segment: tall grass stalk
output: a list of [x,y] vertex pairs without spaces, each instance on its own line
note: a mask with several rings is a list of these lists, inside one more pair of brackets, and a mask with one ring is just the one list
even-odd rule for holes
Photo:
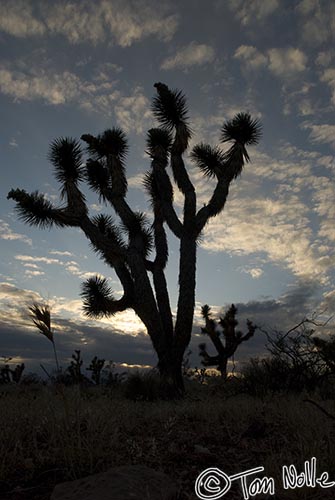
[[30,317],[31,317],[33,322],[40,332],[42,334],[52,342],[53,348],[56,365],[57,373],[60,374],[60,369],[55,343],[53,332],[51,328],[51,316],[50,309],[49,305],[40,306],[35,302],[32,307],[28,307],[31,313]]

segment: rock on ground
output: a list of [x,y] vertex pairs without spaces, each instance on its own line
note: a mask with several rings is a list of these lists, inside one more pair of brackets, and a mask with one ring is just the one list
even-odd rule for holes
[[178,500],[178,488],[174,485],[166,474],[154,470],[146,466],[138,465],[124,466],[109,469],[105,472],[92,475],[77,480],[61,483],[55,487],[51,496],[50,500]]

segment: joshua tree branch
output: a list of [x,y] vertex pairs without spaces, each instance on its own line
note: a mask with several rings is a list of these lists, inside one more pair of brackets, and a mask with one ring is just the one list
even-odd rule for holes
[[[111,187],[106,193],[106,197],[117,213],[121,219],[125,227],[129,227],[133,223],[135,218],[135,214],[126,201],[124,196],[119,194],[117,190],[113,190]],[[107,159],[107,163],[111,171],[113,168],[113,163],[117,160],[111,156]]]
[[209,355],[207,351],[206,344],[200,344],[199,346],[200,350],[199,355],[200,355],[202,359],[201,363],[205,366],[218,366],[220,362],[220,357],[219,355],[213,356]]
[[153,161],[152,164],[155,177],[157,184],[159,195],[159,200],[164,217],[170,229],[177,238],[180,238],[182,233],[182,224],[177,215],[174,209],[170,193],[172,193],[172,187],[171,182],[165,168],[160,166],[157,162]]
[[106,262],[114,268],[117,263],[126,261],[126,255],[125,250],[121,247],[119,243],[111,238],[107,238],[101,233],[97,227],[87,215],[82,217],[78,226],[82,229],[86,236],[90,241],[94,249],[100,253],[103,257]]
[[69,226],[75,227],[80,225],[80,219],[77,215],[65,208],[54,207],[49,201],[45,199],[43,195],[37,192],[37,191],[29,195],[25,190],[17,189],[12,189],[7,196],[8,199],[13,199],[16,203],[16,209],[19,215],[19,218],[31,225],[35,225],[43,228],[46,227],[51,227],[54,225],[62,227]]
[[193,322],[195,301],[196,269],[196,243],[195,224],[196,202],[196,196],[194,187],[190,180],[186,171],[182,157],[182,153],[186,149],[188,140],[187,130],[184,124],[180,124],[176,128],[175,140],[171,152],[171,165],[179,187],[182,191],[185,197],[184,204],[184,217],[183,230],[180,243],[179,286],[179,291],[175,329],[175,340],[178,353],[184,351],[190,340]]
[[217,351],[219,356],[225,356],[226,352],[226,350],[223,344],[222,343],[217,331],[215,329],[215,324],[214,320],[213,320],[208,317],[206,319],[206,326],[203,330],[203,333],[206,333],[210,338]]
[[83,284],[81,294],[84,300],[84,310],[86,315],[88,316],[97,318],[106,316],[107,317],[133,306],[133,302],[130,296],[126,293],[118,301],[113,298],[112,292],[108,286],[105,278],[101,278],[97,276],[96,277],[90,278]]
[[154,262],[147,262],[147,268],[152,272],[157,304],[162,320],[163,327],[169,339],[172,339],[173,333],[173,326],[171,309],[164,269],[167,263],[168,257],[168,249],[166,233],[164,227],[164,218],[158,201],[155,201],[154,206],[154,220],[153,225],[156,254]]
[[186,123],[180,123],[175,128],[175,138],[171,150],[171,166],[174,177],[180,190],[184,195],[185,199],[184,204],[184,225],[187,230],[193,223],[193,219],[195,215],[196,207],[196,196],[195,189],[187,173],[182,156],[188,145],[188,140],[190,135]]
[[222,176],[219,180],[211,198],[207,204],[199,210],[196,216],[196,231],[198,236],[210,218],[215,216],[219,214],[223,209],[225,205],[228,196],[230,183],[228,179]]

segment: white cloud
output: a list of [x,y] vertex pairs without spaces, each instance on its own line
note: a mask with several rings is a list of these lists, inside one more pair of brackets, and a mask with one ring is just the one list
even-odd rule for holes
[[166,9],[163,2],[160,5],[158,10],[156,2],[145,2],[131,3],[120,0],[118,1],[105,1],[101,2],[101,7],[106,25],[108,26],[110,34],[113,36],[118,44],[123,47],[129,46],[136,41],[149,36],[153,35],[157,36],[160,40],[167,41],[171,40],[177,28],[178,20],[176,15],[166,15]]
[[298,108],[301,116],[305,116],[312,115],[315,113],[315,108],[311,100],[309,99],[302,99],[298,104]]
[[313,123],[305,122],[302,126],[302,128],[311,130],[310,134],[310,138],[313,142],[318,143],[322,143],[329,144],[335,146],[335,125],[325,124],[314,125]]
[[[45,272],[40,272],[40,268],[34,263],[39,263],[49,265],[58,265],[63,267],[68,273],[81,279],[86,279],[96,275],[96,272],[84,271],[80,268],[79,264],[75,261],[62,261],[58,259],[46,257],[41,257],[25,255],[15,255],[14,258],[19,261],[23,263],[24,267],[29,267],[32,269],[36,270],[36,272],[28,271],[25,272],[26,275],[35,276],[41,275]],[[64,256],[71,255],[70,252],[64,252],[54,251],[49,253]]]
[[163,2],[157,10],[155,2],[149,0],[137,2],[132,2],[128,0],[102,0],[94,2],[84,1],[74,3],[61,1],[56,1],[51,3],[16,0],[16,2],[6,1],[2,3],[2,13],[0,21],[0,30],[13,36],[22,37],[48,35],[62,35],[67,38],[69,42],[74,44],[88,42],[93,44],[104,43],[110,41],[122,47],[126,47],[149,36],[156,36],[159,40],[170,41],[178,26],[178,19],[176,15],[169,13],[167,7]]
[[269,16],[276,11],[279,6],[279,0],[229,0],[229,5],[231,9],[235,14],[240,21],[242,25],[248,25],[255,22],[255,20],[259,21],[263,21]]
[[256,48],[252,46],[246,45],[240,45],[234,54],[234,58],[239,59],[250,69],[258,69],[261,67],[266,65],[268,61],[267,57]]
[[144,190],[143,185],[144,174],[143,173],[139,173],[134,176],[129,177],[128,180],[128,186],[135,189],[139,189]]
[[145,331],[145,327],[133,310],[127,310],[119,313],[112,317],[99,319],[100,320],[88,319],[83,312],[83,302],[79,299],[70,300],[66,297],[53,297],[51,304],[51,312],[59,317],[66,316],[75,319],[78,325],[82,324],[94,326],[95,325],[103,329],[110,329],[136,336],[139,333]]
[[332,60],[334,56],[334,51],[330,50],[326,50],[328,51],[323,51],[319,52],[315,60],[315,62],[318,66],[322,66],[327,67],[330,63]]
[[[133,310],[127,310],[109,318],[105,318],[97,320],[87,318],[83,312],[83,304],[81,299],[72,299],[68,297],[53,296],[47,301],[38,293],[32,290],[21,289],[9,283],[0,283],[0,323],[7,324],[12,327],[28,329],[32,331],[35,329],[29,317],[29,307],[34,303],[43,304],[48,303],[51,310],[51,318],[53,330],[61,333],[65,333],[75,332],[82,337],[81,327],[95,327],[115,333],[137,336],[145,331],[145,327]],[[70,322],[75,319],[75,323]]]
[[[79,265],[77,262],[73,261],[69,261],[64,264],[65,266],[66,271],[70,273],[71,275],[79,277],[81,279],[87,279],[91,277],[95,276],[98,274],[95,272],[86,272],[81,270]],[[104,276],[100,275],[98,275],[102,278]]]
[[324,299],[322,304],[320,304],[320,307],[322,307],[326,315],[334,314],[335,310],[335,290],[331,290],[331,291],[324,292],[323,296],[323,300]]
[[141,134],[147,130],[149,124],[152,119],[152,115],[150,109],[150,103],[140,87],[136,87],[131,96],[124,96],[119,98],[114,108],[115,116],[119,126],[127,133],[134,131],[138,134]]
[[44,302],[40,294],[31,290],[23,290],[8,282],[2,282],[0,285],[0,322],[13,326],[26,328],[29,324],[29,312],[28,307],[35,303],[39,303]]
[[251,45],[241,45],[236,50],[233,57],[241,62],[241,71],[247,79],[250,77],[249,73],[253,70],[253,76],[256,75],[260,78],[262,77],[261,69],[266,67],[273,75],[283,81],[282,89],[283,105],[283,115],[289,115],[294,111],[302,116],[314,115],[320,113],[320,107],[316,101],[310,97],[310,90],[317,85],[302,79],[302,74],[307,67],[307,56],[299,49],[290,47],[288,48],[272,48],[263,52]]
[[[232,188],[224,212],[209,223],[205,230],[202,247],[211,252],[226,252],[232,255],[265,255],[263,262],[269,262],[280,265],[288,269],[297,277],[304,280],[313,280],[324,284],[329,283],[330,275],[335,263],[334,243],[335,237],[334,220],[335,214],[332,205],[335,195],[335,189],[328,180],[312,173],[317,172],[316,161],[322,157],[318,153],[302,151],[299,158],[298,151],[292,151],[294,161],[274,159],[265,154],[256,151],[252,153],[252,164],[247,167],[240,180]],[[259,276],[259,267],[250,265],[243,272],[248,272],[255,278]],[[311,198],[313,201],[312,210],[319,216],[315,219],[311,217]],[[282,149],[289,154],[289,147],[284,145]],[[265,196],[264,182],[267,186],[267,193],[272,193]],[[324,189],[324,183],[328,188]]]
[[94,45],[101,41],[105,41],[105,28],[103,24],[103,16],[101,6],[103,2],[95,2],[90,4],[86,1],[79,3],[65,3],[57,1],[50,5],[45,5],[42,10],[45,21],[48,28],[48,34],[52,34],[56,35],[60,34],[66,37],[70,43],[90,42]]
[[242,255],[265,253],[270,261],[279,264],[284,265],[301,278],[313,278],[321,281],[326,279],[324,266],[319,257],[316,250],[311,248],[312,233],[306,220],[308,209],[293,195],[282,201],[262,199],[246,198],[242,200],[232,200],[227,206],[226,213],[212,221],[206,230],[203,246],[207,250],[216,252],[223,251],[233,254]]
[[[92,211],[99,212],[103,211],[102,210],[102,206],[94,203],[92,204],[90,204],[89,207]],[[129,179],[128,181],[128,186],[129,184]]]
[[35,264],[31,263],[27,263],[23,265],[25,266],[23,267],[26,267],[38,270],[41,268]]
[[249,268],[244,268],[243,267],[242,272],[248,274],[253,278],[256,279],[260,278],[263,274],[264,272],[261,268],[257,267],[253,267]]
[[17,148],[18,146],[18,144],[15,138],[11,138],[9,144],[9,146],[13,148]]
[[[211,144],[219,142],[220,132],[222,126],[225,121],[234,117],[238,113],[244,110],[248,110],[254,118],[260,119],[262,116],[261,112],[256,108],[255,103],[246,92],[237,105],[232,99],[220,97],[222,96],[215,97],[215,110],[209,114],[200,114],[195,112],[192,116],[192,136],[190,142],[190,151],[197,143],[206,142]],[[192,167],[194,170],[194,165],[192,162]],[[187,157],[185,161],[189,161]]]
[[335,6],[334,2],[321,2],[318,0],[303,0],[296,6],[296,11],[300,17],[302,38],[303,38],[304,42],[314,47],[332,39],[335,28]]
[[62,265],[62,263],[60,260],[51,258],[25,255],[15,255],[15,259],[20,261],[23,262],[39,262],[50,265],[51,264],[55,264]]
[[249,70],[258,70],[262,67],[266,66],[268,70],[278,77],[285,78],[292,77],[305,71],[307,62],[307,57],[300,49],[291,47],[285,48],[272,48],[264,52],[262,52],[253,46],[247,45],[241,45],[236,50],[234,54],[234,58],[239,59],[242,65],[242,69],[245,68]]
[[44,23],[36,18],[33,13],[33,5],[31,2],[23,0],[16,0],[15,2],[11,1],[3,1],[1,4],[0,30],[11,35],[19,37],[35,36],[39,36],[44,34],[46,30],[46,27]]
[[212,46],[204,44],[200,44],[194,41],[188,45],[182,48],[173,56],[166,58],[161,65],[161,69],[168,70],[179,68],[182,69],[187,69],[193,66],[197,66],[202,65],[213,62],[215,56],[215,52]]
[[53,255],[66,256],[73,256],[73,254],[71,252],[67,251],[51,250],[49,253]]
[[131,364],[123,362],[124,363],[116,363],[116,367],[118,367],[129,370],[141,370],[139,371],[145,370],[149,370],[153,368],[153,366],[152,365],[138,364]]
[[42,271],[34,270],[27,270],[26,269],[25,274],[27,277],[32,277],[45,275],[46,274]]
[[269,70],[277,76],[284,77],[292,76],[298,73],[302,72],[306,69],[307,57],[300,49],[294,48],[289,48],[283,49],[275,48],[268,50],[269,64]]
[[26,236],[15,232],[10,228],[9,224],[4,221],[0,219],[0,239],[6,240],[9,241],[21,241],[31,246],[32,244],[32,240]]
[[327,83],[332,91],[332,102],[335,106],[335,68],[330,68],[325,70],[321,77],[321,81]]
[[58,105],[73,100],[78,96],[81,85],[78,77],[69,72],[64,72],[60,74],[47,74],[42,71],[37,75],[29,74],[0,67],[0,91],[4,94],[12,96],[17,100],[28,100],[41,99],[50,104]]
[[[128,96],[115,89],[116,82],[110,81],[90,82],[81,80],[76,74],[65,72],[58,74],[39,68],[34,68],[27,72],[17,71],[0,65],[0,92],[13,97],[15,101],[25,100],[29,101],[41,100],[50,105],[64,105],[72,102],[91,113],[97,113],[104,114],[109,117],[114,114],[114,120],[127,132],[134,131],[140,135],[151,125],[152,115],[150,109],[150,104],[141,87],[136,86]],[[52,202],[55,195],[48,195]]]
[[318,235],[318,239],[315,244],[319,245],[319,252],[324,254],[323,257],[323,264],[327,266],[331,265],[333,259],[332,254],[332,248],[334,248],[335,238],[334,220],[335,218],[335,206],[333,202],[335,195],[335,187],[333,183],[329,182],[329,178],[324,176],[311,178],[311,182],[313,186],[312,205],[313,211],[320,217],[320,222],[317,235]]
[[38,67],[29,67],[25,65],[22,69],[22,62],[19,61],[20,70],[17,70],[13,64],[0,64],[0,92],[6,95],[13,97],[15,101],[25,100],[29,101],[36,100],[40,100],[52,105],[60,105],[75,102],[82,108],[91,111],[110,113],[116,99],[120,96],[120,92],[115,89],[116,82],[113,79],[111,74],[109,81],[86,81],[81,79],[74,73],[67,71],[57,73],[42,66]]
[[335,166],[335,157],[330,155],[326,155],[317,159],[317,164],[321,166],[323,166],[331,170],[333,170]]
[[302,82],[299,80],[290,80],[282,86],[282,93],[284,101],[284,107],[283,111],[285,115],[290,114],[293,110],[302,116],[315,115],[319,112],[319,109],[315,102],[312,99],[310,95],[310,91],[315,85],[307,82]]

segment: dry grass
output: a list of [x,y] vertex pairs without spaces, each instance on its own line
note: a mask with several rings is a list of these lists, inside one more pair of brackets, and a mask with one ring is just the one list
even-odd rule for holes
[[[329,471],[331,479],[335,477],[334,422],[313,406],[303,401],[303,396],[269,396],[259,399],[243,395],[226,396],[224,391],[209,395],[205,387],[192,388],[190,398],[177,402],[134,402],[126,400],[116,391],[109,393],[97,388],[82,390],[78,387],[63,388],[61,392],[49,387],[25,388],[1,387],[0,392],[0,490],[8,492],[2,498],[13,500],[47,500],[56,483],[104,470],[112,466],[141,463],[166,472],[180,485],[183,500],[195,499],[194,482],[199,473],[207,467],[215,466],[230,474],[263,465],[267,476],[277,478],[276,496],[270,499],[325,499],[334,497],[335,488],[284,491],[279,489],[282,465],[293,463],[302,470],[304,461],[316,456],[319,471]],[[241,491],[235,487],[225,498],[242,499]],[[334,401],[322,401],[321,405],[331,413],[335,413]]]

